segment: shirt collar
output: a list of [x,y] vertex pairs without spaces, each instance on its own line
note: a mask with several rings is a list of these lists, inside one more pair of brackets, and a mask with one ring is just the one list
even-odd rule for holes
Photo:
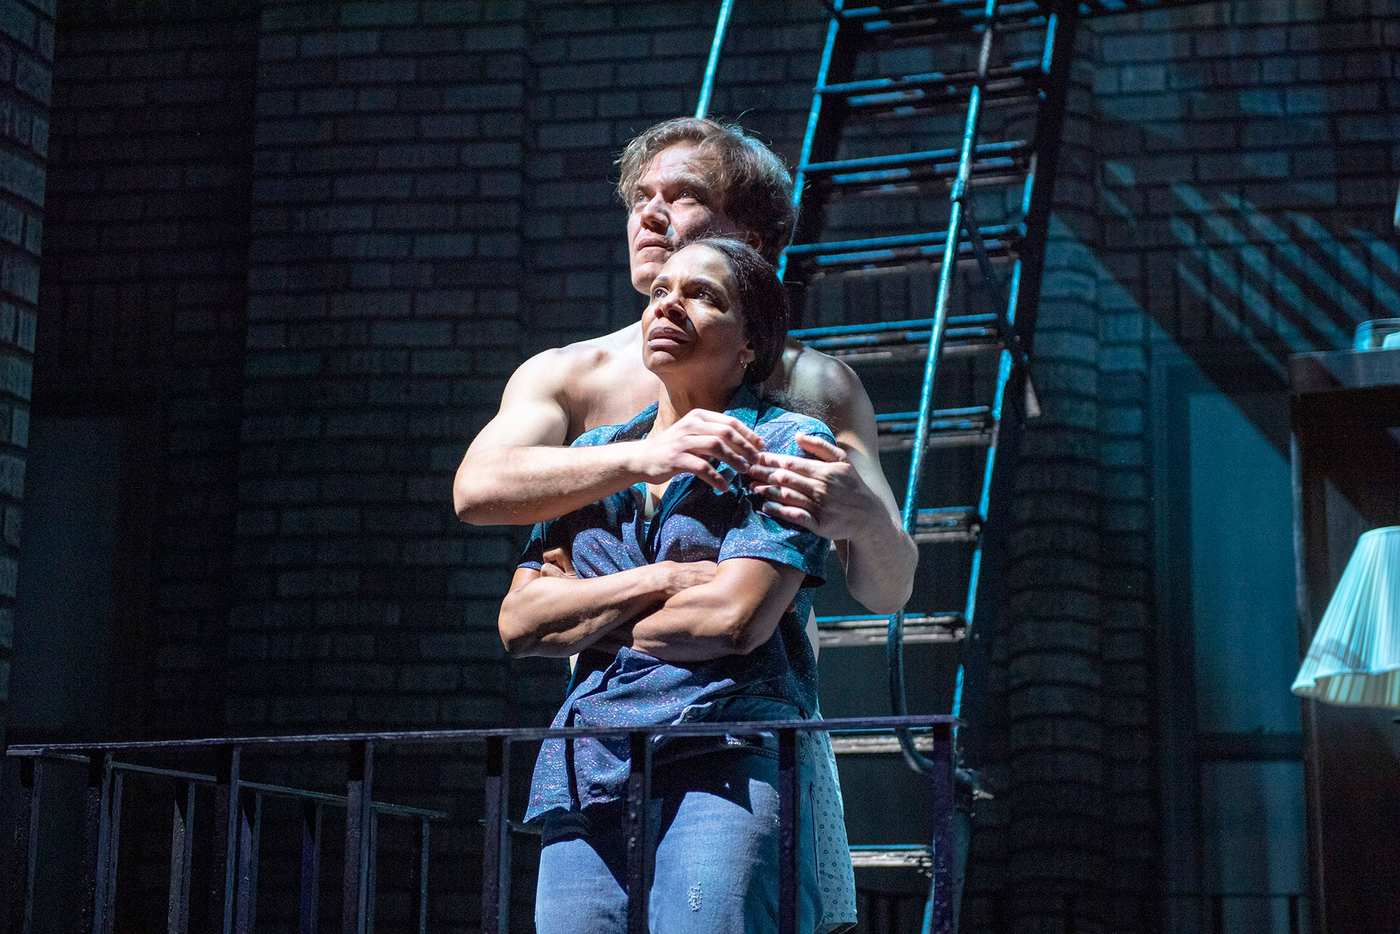
[[[725,410],[725,414],[741,422],[750,429],[754,429],[764,404],[749,384],[741,384],[731,397]],[[652,428],[658,409],[658,403],[652,403],[627,422],[619,426],[612,435],[611,441],[635,440],[645,435]]]

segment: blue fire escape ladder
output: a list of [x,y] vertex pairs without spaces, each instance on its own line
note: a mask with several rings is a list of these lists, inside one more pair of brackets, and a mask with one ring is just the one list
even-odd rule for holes
[[[938,609],[912,605],[891,616],[855,614],[818,616],[819,641],[825,650],[884,644],[892,714],[908,713],[905,644],[945,644],[959,653],[950,707],[966,724],[958,743],[965,766],[981,722],[992,627],[974,625],[978,604],[991,602],[995,536],[1005,530],[1010,475],[998,462],[1015,456],[1022,420],[1038,414],[1029,357],[1078,6],[1015,0],[831,0],[818,74],[795,175],[800,222],[778,272],[812,294],[823,282],[914,274],[933,275],[932,317],[881,321],[881,307],[860,308],[857,320],[797,330],[792,336],[858,369],[923,365],[918,383],[904,383],[905,405],[875,397],[879,449],[909,456],[902,503],[902,526],[921,547],[921,567],[934,560],[930,547],[967,549],[958,566],[967,569],[960,605]],[[949,932],[965,854],[933,853],[927,843],[852,846],[852,862],[861,869],[917,868],[931,877],[922,929]],[[836,223],[838,236],[827,237],[840,203],[860,201],[942,211],[942,224],[871,230],[869,223]],[[981,450],[980,469],[968,471],[966,488],[954,505],[927,503],[928,478],[941,451]],[[911,768],[926,773],[932,766],[921,738],[904,731],[897,736],[837,737],[832,742],[840,756],[901,754]],[[878,146],[880,122],[929,120],[930,147],[907,152],[850,153]],[[975,381],[982,396],[947,405],[945,363],[980,356],[992,378]],[[696,115],[706,115],[733,0],[724,0]],[[912,48],[934,67],[896,75],[879,74],[882,50]],[[1033,129],[1011,118],[998,120],[995,133],[983,133],[988,112],[1017,109],[1034,121]],[[960,766],[957,777],[965,800],[981,792],[975,772]],[[947,67],[932,59],[945,48],[956,51]]]

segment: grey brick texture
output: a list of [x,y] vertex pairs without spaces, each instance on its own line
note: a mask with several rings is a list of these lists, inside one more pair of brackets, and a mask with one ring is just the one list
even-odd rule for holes
[[131,522],[147,545],[133,550],[133,568],[149,562],[148,591],[132,598],[144,604],[129,614],[136,628],[119,639],[153,648],[132,673],[113,727],[128,733],[147,731],[156,717],[164,734],[193,735],[223,729],[224,628],[229,609],[244,330],[253,71],[256,36],[253,20],[216,7],[201,14],[152,9],[125,21],[78,3],[64,9],[56,51],[56,89],[52,120],[50,211],[41,300],[49,325],[39,330],[38,378],[51,405],[78,408],[101,399],[125,421],[149,485]]
[[0,544],[0,738],[4,738],[7,720],[17,578],[39,291],[42,234],[45,220],[52,76],[54,21],[51,5],[27,0],[13,0],[0,11],[0,513],[3,517],[4,540]]

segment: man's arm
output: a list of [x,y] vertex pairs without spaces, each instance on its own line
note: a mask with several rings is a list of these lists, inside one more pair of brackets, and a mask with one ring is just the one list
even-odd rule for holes
[[799,398],[821,398],[823,417],[834,432],[839,448],[818,438],[799,436],[797,443],[811,456],[806,459],[763,452],[749,474],[761,483],[753,488],[767,499],[764,511],[834,540],[844,566],[850,593],[872,613],[893,613],[908,603],[919,553],[913,539],[903,531],[897,504],[879,463],[876,421],[872,404],[857,375],[847,366],[822,354],[820,364],[796,375],[790,391]]
[[456,472],[453,487],[454,509],[460,520],[474,524],[528,524],[564,515],[639,481],[661,482],[681,472],[691,472],[719,491],[728,485],[710,461],[723,461],[743,470],[757,455],[762,440],[739,421],[719,413],[694,410],[672,426],[641,441],[581,447],[564,447],[570,423],[567,393],[574,362],[566,349],[541,353],[520,366],[507,384],[499,411],[472,442]]
[[678,662],[704,661],[729,655],[750,653],[768,641],[804,580],[804,573],[799,569],[755,558],[734,558],[721,562],[712,580],[682,590],[666,600],[663,606],[637,620],[632,626],[632,647],[665,661]]
[[666,561],[592,578],[548,575],[530,568],[517,569],[498,616],[498,631],[508,654],[567,657],[591,646],[606,635],[689,588],[706,583],[716,576],[713,562],[672,562]]

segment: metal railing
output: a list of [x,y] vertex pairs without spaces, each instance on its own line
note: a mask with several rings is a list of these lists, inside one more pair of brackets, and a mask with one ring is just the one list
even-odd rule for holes
[[[446,812],[374,800],[376,751],[394,747],[484,743],[486,764],[482,813],[486,831],[482,854],[481,931],[502,934],[509,929],[511,862],[509,767],[511,746],[557,739],[628,737],[631,754],[625,812],[629,932],[646,932],[651,842],[646,817],[651,793],[651,738],[773,734],[777,736],[779,813],[779,932],[796,934],[800,808],[797,733],[816,731],[840,733],[927,729],[936,767],[928,777],[934,932],[952,934],[952,716],[914,716],[731,723],[687,723],[624,729],[521,729],[412,731],[211,738],[173,741],[12,745],[6,755],[19,764],[18,799],[11,804],[15,827],[4,863],[4,894],[11,934],[32,934],[35,917],[35,883],[41,870],[39,836],[49,774],[55,767],[85,766],[87,774],[82,811],[81,909],[75,927],[85,934],[112,934],[118,902],[117,870],[122,826],[122,795],[128,777],[168,783],[171,821],[166,932],[184,934],[190,929],[190,889],[194,860],[196,788],[210,786],[214,796],[213,841],[206,855],[215,921],[209,928],[227,934],[250,934],[255,928],[263,801],[272,796],[301,804],[298,934],[317,934],[324,809],[345,809],[342,929],[347,934],[369,934],[374,928],[378,818],[418,821],[416,931],[429,930],[429,825],[448,816]],[[275,748],[298,750],[344,748],[349,771],[344,795],[257,782],[245,774],[245,750]],[[212,775],[124,760],[142,756],[187,756],[216,754],[219,766]]]
[[[962,908],[963,921],[973,930],[994,934],[1009,934],[1014,930],[1018,904],[1023,909],[1028,902],[1038,903],[1036,912],[1040,917],[1053,916],[1061,934],[1095,931],[1130,930],[1144,932],[1167,930],[1205,934],[1307,934],[1310,930],[1307,913],[1310,896],[1300,892],[1211,892],[1125,893],[1088,895],[1021,889],[1014,894],[967,893]],[[1253,908],[1256,916],[1244,922],[1229,920],[1232,914]],[[1263,927],[1257,914],[1262,911],[1271,915]],[[1120,906],[1126,903],[1135,907],[1125,915]],[[1116,912],[1110,907],[1116,902],[1120,907]]]

